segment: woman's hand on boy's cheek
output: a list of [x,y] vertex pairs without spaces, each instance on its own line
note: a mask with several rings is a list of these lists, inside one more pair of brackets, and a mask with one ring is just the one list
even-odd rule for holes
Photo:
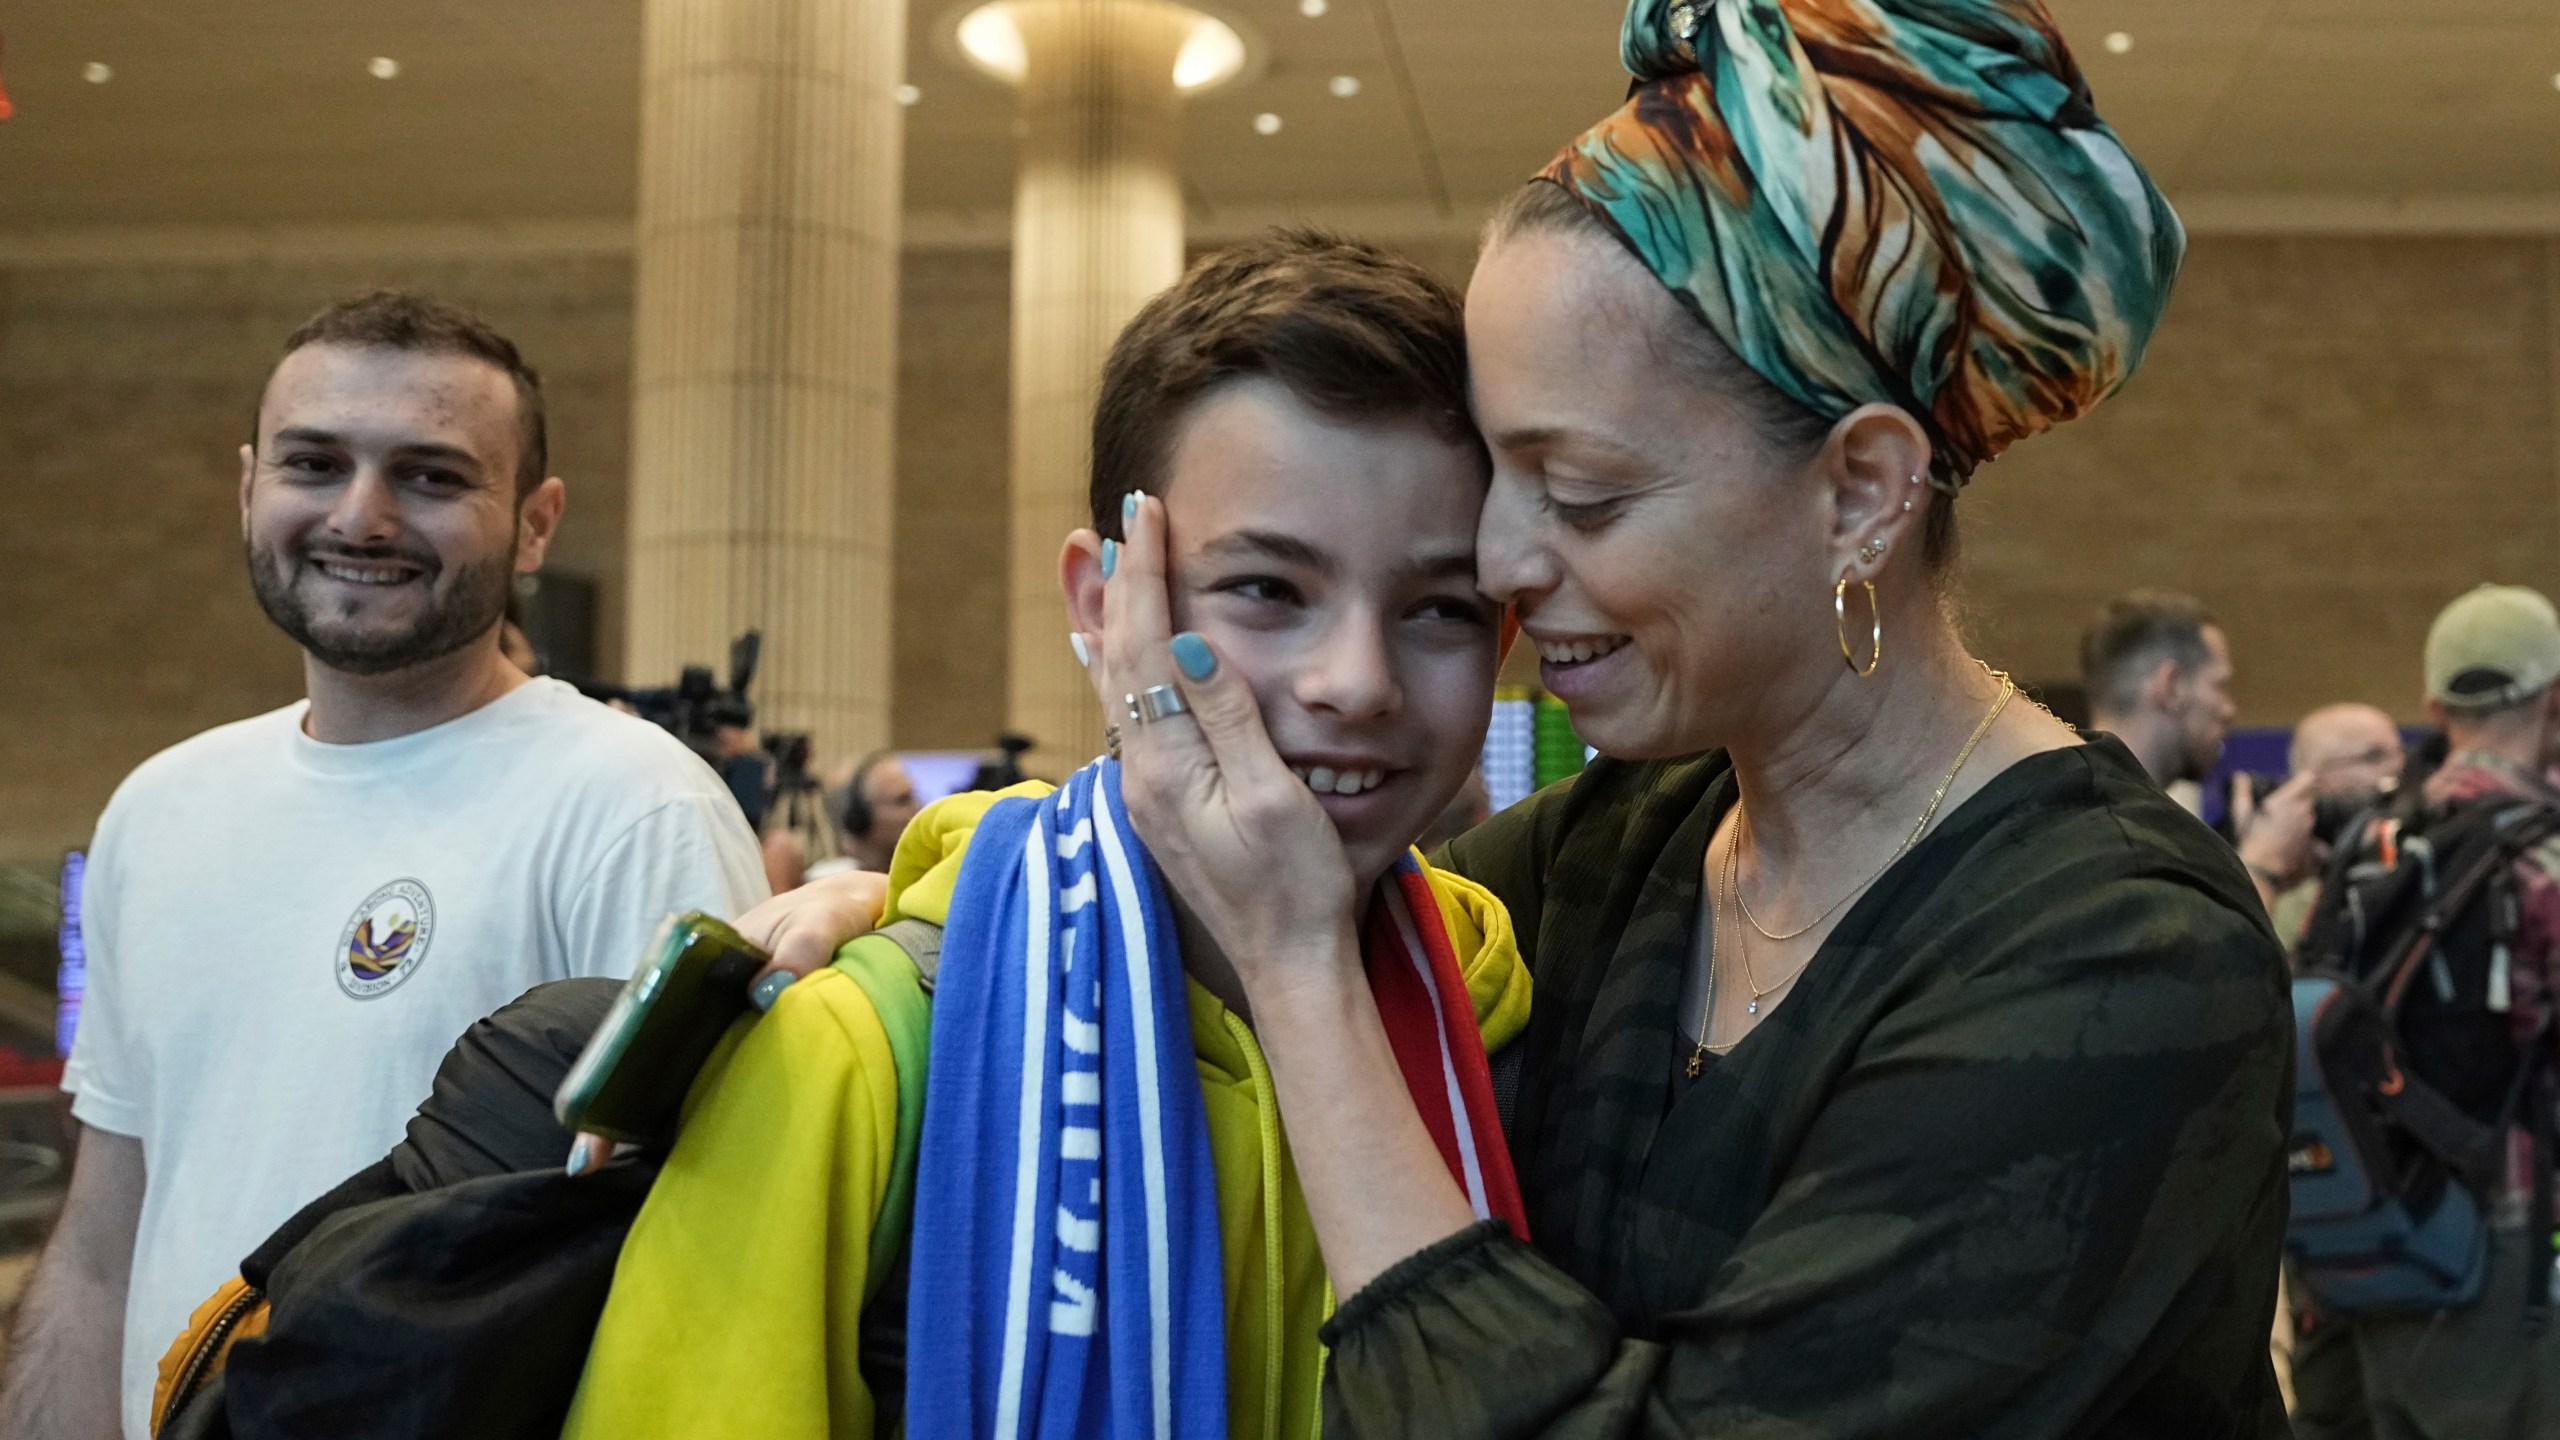
[[802,977],[828,964],[843,945],[877,928],[888,899],[888,876],[877,872],[849,871],[823,877],[777,895],[740,915],[733,924],[743,937],[768,952],[773,962],[763,974],[782,972]]

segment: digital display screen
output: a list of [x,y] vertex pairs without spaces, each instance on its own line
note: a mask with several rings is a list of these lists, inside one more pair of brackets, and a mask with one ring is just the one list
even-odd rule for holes
[[980,753],[972,751],[950,752],[900,752],[898,756],[914,788],[916,802],[921,806],[971,788],[984,759]]
[[61,885],[56,1035],[58,1054],[66,1058],[72,1051],[85,984],[85,953],[81,927],[81,905],[86,861],[83,851],[69,851],[62,866]]

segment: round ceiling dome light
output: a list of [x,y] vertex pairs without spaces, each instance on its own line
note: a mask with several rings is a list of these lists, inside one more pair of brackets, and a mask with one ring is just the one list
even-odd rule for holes
[[108,83],[113,77],[113,70],[108,64],[98,61],[90,61],[83,66],[82,77],[86,82],[95,85]]
[[401,67],[397,61],[387,56],[376,56],[367,63],[367,70],[374,78],[386,81],[397,77],[400,73]]
[[1299,11],[1302,16],[1309,19],[1322,18],[1329,10],[1328,0],[1300,0]]
[[[1186,96],[1202,93],[1234,80],[1245,68],[1250,54],[1244,36],[1224,20],[1180,6],[1168,6],[1190,17],[1190,30],[1174,62],[1172,78],[1177,89]],[[951,34],[963,56],[978,70],[1008,84],[1019,84],[1028,72],[1029,58],[1012,0],[994,0],[962,14]]]
[[1359,78],[1349,75],[1338,75],[1329,80],[1328,89],[1335,98],[1346,99],[1355,97],[1360,93],[1362,86]]
[[1283,127],[1282,118],[1275,113],[1265,112],[1256,116],[1253,122],[1253,128],[1259,135],[1270,136],[1279,133]]
[[2127,54],[2133,49],[2134,43],[2133,37],[2128,32],[2119,31],[2109,33],[2104,39],[2104,46],[2111,53],[2117,55]]

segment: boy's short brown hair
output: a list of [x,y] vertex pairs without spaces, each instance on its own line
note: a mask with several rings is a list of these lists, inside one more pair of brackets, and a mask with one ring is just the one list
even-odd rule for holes
[[419,294],[385,289],[340,300],[312,316],[287,339],[283,352],[287,355],[314,344],[464,356],[482,361],[507,374],[518,401],[519,447],[515,488],[519,502],[548,475],[546,415],[540,377],[523,359],[515,344],[477,315]]
[[1340,420],[1419,417],[1450,442],[1484,453],[1468,412],[1462,300],[1454,290],[1419,267],[1376,247],[1305,229],[1283,229],[1203,258],[1171,289],[1153,298],[1119,336],[1106,363],[1093,429],[1090,492],[1093,527],[1105,536],[1120,538],[1122,496],[1133,490],[1160,493],[1175,433],[1194,402],[1231,381],[1257,376],[1275,379],[1309,407]]

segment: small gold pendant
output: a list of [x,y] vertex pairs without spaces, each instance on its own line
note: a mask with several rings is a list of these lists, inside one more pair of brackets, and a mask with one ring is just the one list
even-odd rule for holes
[[1694,1051],[1687,1063],[1686,1069],[1687,1077],[1694,1080],[1701,1075],[1704,1050],[1703,1046]]

